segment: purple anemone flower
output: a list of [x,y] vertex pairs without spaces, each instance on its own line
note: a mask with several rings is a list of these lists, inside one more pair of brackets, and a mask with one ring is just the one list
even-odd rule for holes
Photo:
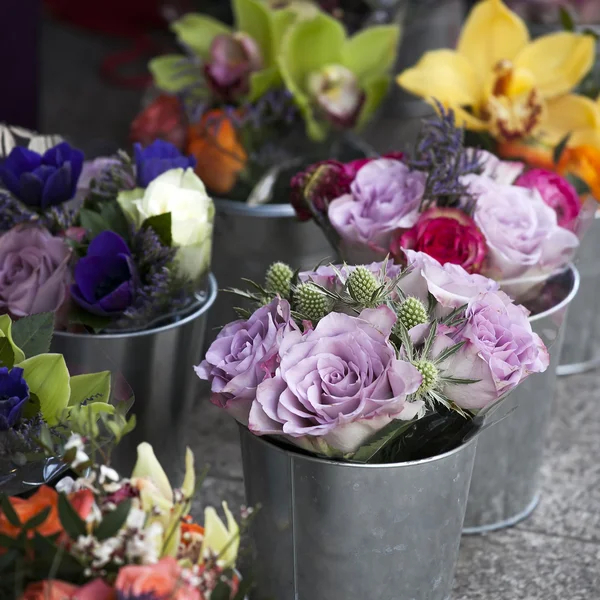
[[10,369],[3,367],[0,370],[0,431],[5,431],[13,427],[20,419],[25,403],[29,400],[30,394],[28,385],[23,378],[23,369],[18,367]]

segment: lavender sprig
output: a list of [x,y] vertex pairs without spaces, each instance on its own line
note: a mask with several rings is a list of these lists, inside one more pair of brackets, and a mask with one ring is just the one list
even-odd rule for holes
[[125,151],[120,151],[114,156],[115,162],[103,169],[99,176],[92,181],[90,190],[95,200],[107,200],[116,198],[119,192],[123,190],[133,190],[136,186],[136,180],[133,163],[131,158]]
[[409,163],[412,168],[428,173],[421,209],[427,208],[423,203],[434,204],[441,206],[457,206],[462,200],[470,198],[467,186],[460,182],[460,178],[468,174],[481,172],[482,166],[477,152],[469,153],[465,147],[464,140],[464,128],[457,127],[454,111],[450,109],[446,110],[440,103],[436,102],[439,114],[435,117],[424,122],[416,146],[413,159]]
[[[24,454],[37,451],[39,450],[39,445],[37,441],[40,436],[42,428],[48,426],[39,412],[36,416],[28,419],[22,418],[17,426],[0,433],[0,458],[9,460],[19,454]],[[64,440],[64,436],[58,428],[53,427],[49,428],[52,439],[60,438]]]
[[32,221],[36,219],[37,215],[16,199],[7,191],[0,190],[0,231],[4,232],[8,231],[20,223],[24,223]]

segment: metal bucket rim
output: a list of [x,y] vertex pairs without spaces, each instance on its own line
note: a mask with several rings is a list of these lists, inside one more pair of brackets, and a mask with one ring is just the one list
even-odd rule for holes
[[266,204],[255,206],[250,206],[244,202],[223,198],[213,198],[216,208],[226,214],[231,214],[257,218],[295,218],[296,214],[294,209],[291,204],[287,203],[283,204]]
[[562,301],[545,311],[529,316],[528,320],[531,322],[543,319],[544,318],[550,316],[556,312],[569,305],[576,295],[579,289],[581,277],[578,270],[573,263],[569,263],[565,269],[565,270],[570,270],[573,274],[573,285],[570,292]]
[[208,296],[205,301],[196,311],[179,321],[163,326],[140,331],[104,334],[77,333],[62,331],[55,331],[52,335],[69,338],[118,339],[155,335],[186,324],[193,321],[201,316],[209,310],[214,303],[218,293],[218,288],[216,279],[212,273],[208,274],[209,289]]
[[256,442],[264,445],[282,454],[311,462],[330,465],[338,467],[363,469],[367,468],[390,469],[395,469],[403,467],[411,467],[420,466],[438,461],[446,458],[452,455],[460,453],[472,444],[476,442],[479,436],[475,435],[471,436],[468,440],[455,448],[446,452],[428,458],[411,461],[407,461],[395,463],[379,464],[373,464],[342,462],[319,457],[302,454],[292,449],[282,448],[270,441],[253,433],[245,426],[238,422],[239,428],[253,438]]

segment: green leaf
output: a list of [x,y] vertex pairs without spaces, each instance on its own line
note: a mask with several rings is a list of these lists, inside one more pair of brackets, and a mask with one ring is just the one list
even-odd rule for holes
[[127,241],[130,235],[130,228],[126,217],[120,205],[115,201],[108,201],[101,204],[100,214],[107,224],[109,229],[119,235]]
[[19,518],[17,514],[11,504],[8,497],[3,493],[0,497],[0,508],[7,519],[10,525],[14,527],[21,527],[21,523]]
[[79,516],[64,494],[60,494],[58,500],[58,512],[61,524],[64,529],[71,539],[76,540],[80,535],[85,536],[87,532],[85,523]]
[[102,215],[95,211],[87,208],[82,208],[79,213],[80,226],[87,230],[92,238],[102,232],[110,229],[109,225],[105,220]]
[[25,370],[23,376],[28,384],[30,391],[38,397],[40,402],[40,410],[45,421],[51,426],[56,425],[60,416],[68,404],[70,396],[69,372],[63,356],[59,354],[42,354],[25,360],[18,365]]
[[29,400],[25,404],[23,410],[23,416],[26,418],[32,418],[39,414],[41,409],[40,406],[40,401],[36,394],[30,391]]
[[106,514],[100,524],[96,528],[94,532],[95,537],[100,541],[113,537],[122,527],[125,523],[131,508],[131,500],[128,499],[118,504],[115,510]]
[[415,421],[406,421],[394,420],[385,427],[379,431],[373,436],[350,457],[353,462],[368,463],[373,462],[378,453],[384,449],[386,445],[395,439],[411,427]]
[[90,329],[94,332],[100,331],[108,327],[113,321],[111,317],[100,316],[92,314],[77,305],[73,304],[69,313],[69,323],[75,325],[82,325]]
[[265,66],[272,66],[274,59],[272,44],[272,24],[268,9],[263,3],[258,0],[232,0],[232,6],[236,27],[236,29],[248,35],[256,42],[260,49]]
[[34,529],[38,527],[44,523],[50,513],[51,507],[46,507],[37,514],[24,523],[23,527],[25,530],[29,530]]
[[[54,313],[50,312],[46,312],[21,318],[13,324],[12,333],[15,344],[20,347],[25,356],[29,358],[48,352],[49,350],[54,328]],[[18,364],[23,361],[18,361]]]
[[54,540],[48,537],[42,536],[36,532],[33,538],[33,549],[36,562],[37,572],[44,573],[49,573],[52,569],[54,572],[54,578],[64,580],[72,580],[80,577],[83,570],[83,565],[75,558],[61,547],[57,546]]
[[372,79],[390,73],[395,63],[400,37],[400,27],[393,25],[383,25],[370,27],[358,33],[346,41],[342,48],[342,64],[352,71],[360,82],[367,79]]
[[565,31],[569,31],[571,32],[575,31],[575,23],[573,18],[569,10],[562,5],[559,10],[560,16],[560,21]]
[[588,194],[592,191],[588,184],[582,179],[572,173],[569,173],[564,176],[573,186],[579,195],[580,196],[584,196]]
[[368,80],[362,83],[362,87],[365,94],[365,99],[358,118],[357,127],[359,129],[365,126],[372,118],[384,99],[388,92],[391,80],[391,76],[383,75]]
[[169,212],[150,217],[143,221],[142,225],[142,229],[149,228],[153,229],[158,236],[162,243],[170,247],[172,243],[172,222],[171,213]]
[[149,63],[149,69],[154,79],[155,85],[160,89],[168,93],[175,94],[195,84],[202,82],[203,75],[200,67],[192,68],[193,66],[185,56],[181,55],[165,55],[152,59]]
[[68,406],[79,405],[85,401],[90,402],[108,402],[110,398],[111,380],[111,371],[101,371],[103,372],[78,375],[70,377],[70,396]]
[[14,355],[14,363],[18,363],[25,359],[25,355],[21,348],[18,347],[13,338],[13,332],[12,328],[13,322],[9,315],[5,314],[0,315],[0,337],[6,338],[9,342],[13,351]]
[[11,344],[9,339],[5,337],[0,337],[0,364],[4,367],[11,369],[14,364],[15,359],[15,355]]
[[176,35],[179,41],[186,45],[196,54],[202,58],[208,58],[210,47],[214,38],[218,35],[233,33],[229,27],[217,20],[211,17],[196,13],[189,13],[171,24],[170,28]]
[[555,165],[559,164],[561,158],[563,153],[566,148],[572,133],[569,133],[558,143],[554,149],[553,154],[553,162]]

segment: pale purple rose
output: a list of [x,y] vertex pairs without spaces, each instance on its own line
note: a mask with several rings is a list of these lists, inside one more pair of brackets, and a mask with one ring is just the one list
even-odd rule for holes
[[88,192],[91,186],[92,181],[100,178],[104,174],[110,171],[110,169],[120,166],[121,163],[118,159],[109,157],[100,157],[86,162],[84,162],[81,175],[78,181],[77,188],[84,193]]
[[542,340],[532,329],[528,317],[529,313],[524,307],[514,304],[506,293],[498,291],[482,294],[470,302],[465,313],[467,321],[459,333],[449,338],[440,336],[433,350],[434,354],[442,350],[444,345],[451,345],[464,340],[466,344],[440,366],[454,377],[479,380],[475,383],[465,385],[447,384],[443,392],[459,406],[465,409],[481,409],[491,404],[512,390],[531,374],[545,371],[549,363],[549,354]]
[[421,413],[423,401],[409,401],[408,397],[419,388],[422,378],[418,370],[409,363],[398,359],[389,339],[396,317],[389,308],[382,306],[376,309],[366,309],[357,317],[332,312],[319,322],[315,329],[303,335],[298,332],[287,333],[279,350],[280,364],[273,378],[266,379],[258,386],[250,414],[249,429],[258,435],[284,435],[292,442],[304,448],[335,455],[351,453],[357,450],[369,437],[395,419],[411,420]]
[[500,159],[493,154],[484,150],[470,148],[468,151],[471,157],[475,152],[483,169],[480,175],[491,179],[497,183],[510,185],[521,175],[525,167],[524,163],[511,161],[504,161]]
[[346,245],[371,249],[370,257],[362,257],[362,263],[385,258],[394,232],[412,227],[418,219],[420,205],[425,188],[426,174],[416,171],[411,171],[404,163],[391,159],[381,158],[368,163],[359,170],[351,186],[351,192],[331,201],[328,212],[329,220]]
[[408,266],[413,268],[400,282],[400,286],[407,295],[419,298],[427,305],[429,292],[433,295],[438,302],[438,306],[435,312],[435,317],[444,317],[455,309],[465,305],[470,301],[483,293],[499,289],[499,284],[493,280],[478,274],[470,274],[459,265],[448,263],[442,265],[436,260],[425,253],[405,250]]
[[530,280],[532,285],[550,275],[553,271],[567,263],[573,256],[579,244],[577,236],[572,232],[559,226],[555,211],[545,203],[537,190],[515,186],[494,184],[490,180],[485,190],[479,190],[474,215],[474,220],[485,237],[488,247],[488,254],[484,273],[498,280],[521,278]]
[[43,312],[55,312],[62,306],[67,296],[69,274],[67,269],[71,251],[61,238],[54,237],[46,230],[36,226],[22,225],[14,228],[0,237],[0,312],[9,314],[15,318]]
[[240,422],[247,424],[251,404],[256,394],[256,387],[275,370],[278,349],[284,333],[298,329],[290,314],[290,306],[287,301],[276,298],[271,303],[256,310],[248,320],[237,320],[224,327],[208,350],[204,361],[194,368],[199,378],[211,382],[211,403],[226,409]]

